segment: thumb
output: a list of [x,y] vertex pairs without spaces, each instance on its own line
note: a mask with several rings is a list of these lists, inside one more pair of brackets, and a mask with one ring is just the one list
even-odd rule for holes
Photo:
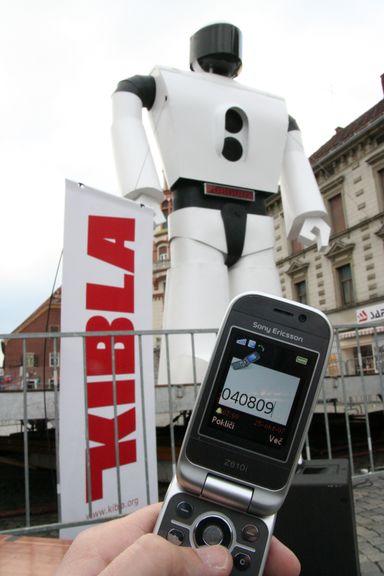
[[232,558],[227,549],[221,546],[207,546],[197,549],[185,547],[179,547],[154,534],[145,534],[117,557],[104,569],[100,576],[127,576],[127,574],[140,574],[140,576],[183,576],[229,576],[233,565]]
[[228,550],[222,546],[205,546],[197,549],[185,549],[190,550],[199,558],[200,563],[198,567],[197,575],[222,576],[230,574],[233,566],[233,562],[232,557]]

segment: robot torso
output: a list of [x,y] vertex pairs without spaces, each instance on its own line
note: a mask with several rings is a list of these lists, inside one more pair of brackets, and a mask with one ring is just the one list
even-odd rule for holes
[[156,97],[149,111],[153,132],[158,144],[168,184],[171,188],[182,178],[249,189],[267,193],[277,193],[288,129],[289,119],[284,99],[242,85],[231,79],[214,74],[181,71],[168,68],[155,68],[152,73],[156,86]]

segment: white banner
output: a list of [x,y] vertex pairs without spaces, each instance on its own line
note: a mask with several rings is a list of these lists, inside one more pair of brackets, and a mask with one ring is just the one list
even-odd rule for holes
[[[61,348],[60,399],[60,479],[62,522],[75,522],[90,518],[101,518],[118,514],[120,508],[123,513],[129,513],[157,499],[157,479],[152,338],[127,335],[106,336],[100,335],[85,338],[62,338]],[[63,332],[103,332],[152,329],[152,256],[153,216],[151,211],[131,201],[88,188],[67,180],[66,189],[61,328]],[[63,530],[62,537],[73,537],[79,530]]]

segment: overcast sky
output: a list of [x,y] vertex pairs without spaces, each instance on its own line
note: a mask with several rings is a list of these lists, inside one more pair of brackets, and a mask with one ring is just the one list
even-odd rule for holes
[[110,96],[119,80],[135,74],[147,74],[157,63],[187,70],[189,62],[189,38],[198,28],[215,21],[233,22],[243,31],[243,71],[238,80],[251,86],[285,96],[290,114],[296,118],[301,128],[307,153],[311,154],[332,136],[336,127],[346,125],[383,98],[379,75],[384,74],[383,38],[384,0],[122,0],[0,0],[0,167],[1,203],[0,334],[12,331],[50,295],[62,248],[64,200],[64,179],[68,178],[114,194],[118,194],[110,141],[111,105]]

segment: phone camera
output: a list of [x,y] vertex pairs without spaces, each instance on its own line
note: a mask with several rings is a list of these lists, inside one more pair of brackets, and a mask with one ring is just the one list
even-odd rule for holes
[[222,518],[218,516],[208,516],[199,521],[196,526],[194,535],[196,544],[198,547],[206,545],[213,545],[220,544],[228,548],[230,547],[232,539],[232,532],[228,523]]
[[306,322],[307,319],[307,315],[305,314],[300,314],[298,317],[299,321],[303,323]]

